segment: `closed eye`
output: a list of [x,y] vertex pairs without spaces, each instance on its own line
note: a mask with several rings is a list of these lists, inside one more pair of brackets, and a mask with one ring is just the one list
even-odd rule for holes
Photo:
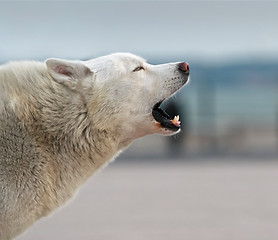
[[136,67],[133,71],[134,72],[142,70],[146,70],[143,68],[145,67],[140,66]]

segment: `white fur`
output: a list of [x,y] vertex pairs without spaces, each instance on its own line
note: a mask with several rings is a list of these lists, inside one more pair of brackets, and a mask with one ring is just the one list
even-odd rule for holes
[[179,70],[178,63],[171,63],[160,65],[151,65],[138,56],[126,53],[118,53],[86,61],[72,61],[57,59],[48,59],[45,63],[37,62],[15,62],[0,66],[0,234],[0,240],[8,240],[23,232],[37,220],[46,215],[66,202],[74,193],[78,187],[96,171],[112,160],[121,150],[129,145],[136,138],[155,133],[172,135],[173,131],[163,129],[154,119],[151,114],[154,104],[170,96],[183,86],[189,77]]

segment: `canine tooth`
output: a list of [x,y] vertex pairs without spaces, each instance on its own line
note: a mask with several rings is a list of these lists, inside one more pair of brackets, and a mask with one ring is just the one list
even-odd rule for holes
[[175,125],[178,126],[180,125],[179,116],[178,114],[177,116],[173,117],[175,118],[170,121]]

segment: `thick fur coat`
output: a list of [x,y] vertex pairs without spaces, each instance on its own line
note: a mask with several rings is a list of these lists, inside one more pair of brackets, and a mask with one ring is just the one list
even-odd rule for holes
[[0,66],[0,240],[7,240],[11,239],[23,232],[37,220],[46,215],[66,202],[83,182],[97,170],[109,162],[135,139],[151,133],[170,134],[175,133],[179,129],[165,126],[152,116],[153,106],[158,102],[170,96],[183,86],[188,80],[189,69],[187,63],[173,63],[154,66],[146,63],[143,59],[134,55],[125,53],[118,53],[86,61],[71,61],[56,59],[48,59],[45,63],[39,62],[15,62]]

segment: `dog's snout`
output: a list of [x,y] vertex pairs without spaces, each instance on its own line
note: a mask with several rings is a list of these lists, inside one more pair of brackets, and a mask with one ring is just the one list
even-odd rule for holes
[[186,62],[181,62],[183,63],[179,63],[179,70],[186,73],[187,74],[189,74],[189,64]]

